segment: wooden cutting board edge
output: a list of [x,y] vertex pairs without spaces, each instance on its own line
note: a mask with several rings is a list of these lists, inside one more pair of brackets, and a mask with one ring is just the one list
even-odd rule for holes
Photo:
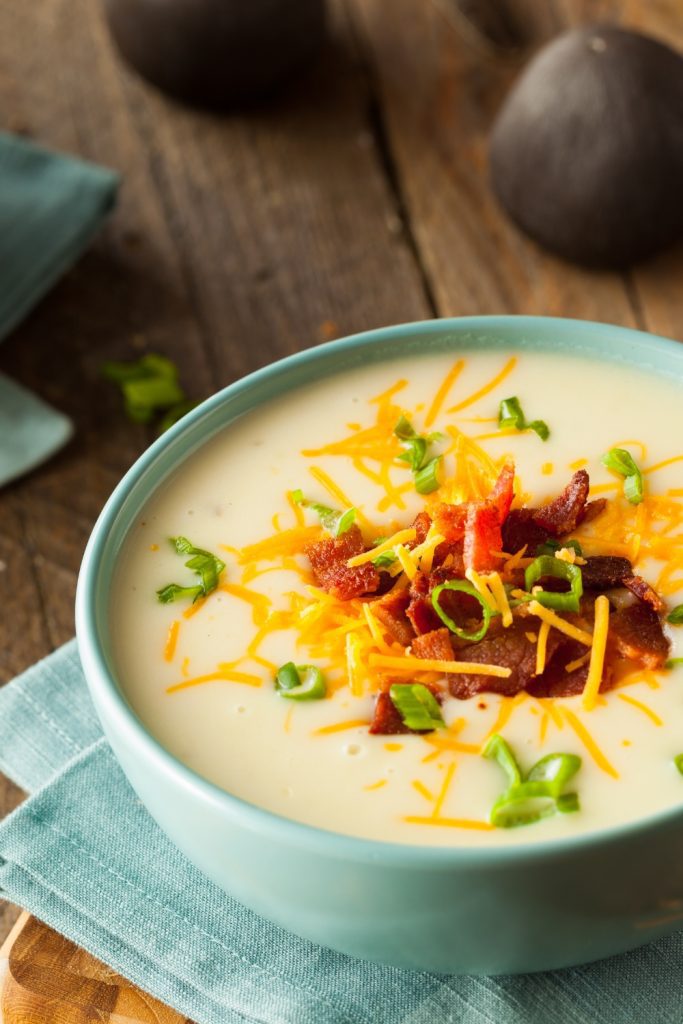
[[24,910],[0,949],[0,1024],[90,1024],[94,1019],[108,1024],[193,1024],[188,1019],[142,991],[110,968]]

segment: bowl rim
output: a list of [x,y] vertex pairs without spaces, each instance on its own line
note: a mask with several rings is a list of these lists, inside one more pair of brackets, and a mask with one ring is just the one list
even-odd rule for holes
[[[367,347],[380,347],[418,335],[465,334],[480,331],[489,336],[512,328],[549,331],[545,344],[529,346],[531,351],[580,353],[603,362],[617,362],[647,371],[660,371],[677,355],[681,371],[672,375],[683,384],[683,342],[631,328],[606,323],[568,318],[503,314],[433,319],[403,323],[360,332],[298,352],[275,361],[235,381],[206,399],[154,442],[139,457],[116,486],[97,519],[84,552],[76,591],[76,637],[84,674],[102,724],[105,719],[164,774],[201,803],[207,804],[233,823],[273,839],[347,860],[411,867],[475,867],[481,869],[563,857],[587,848],[638,838],[653,829],[671,826],[683,817],[683,803],[636,820],[578,834],[507,845],[438,846],[371,839],[337,832],[294,820],[239,798],[192,770],[170,752],[150,733],[128,703],[107,663],[96,620],[99,607],[98,582],[102,559],[107,551],[109,535],[134,485],[157,461],[162,454],[216,410],[274,376],[322,362],[327,358]],[[646,346],[649,362],[637,362],[632,356],[601,351],[594,340],[617,336],[643,350]],[[518,337],[514,342],[503,338],[499,348],[525,348]],[[572,333],[572,345],[556,341],[556,333]],[[587,331],[593,342],[587,345],[575,343],[580,334]],[[334,376],[346,369],[343,362],[324,376]],[[189,456],[185,450],[180,462]]]

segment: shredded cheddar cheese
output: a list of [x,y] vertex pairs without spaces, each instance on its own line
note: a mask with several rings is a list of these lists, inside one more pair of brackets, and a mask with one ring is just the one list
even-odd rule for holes
[[547,645],[548,636],[552,625],[546,621],[542,621],[539,629],[536,653],[536,665],[535,672],[536,676],[541,676],[545,669]]
[[609,624],[610,605],[608,599],[605,595],[601,595],[596,598],[595,605],[595,621],[589,669],[582,697],[582,705],[585,711],[592,710],[595,706],[602,678]]
[[575,626],[563,619],[551,610],[544,607],[536,601],[531,601],[528,605],[529,612],[539,618],[544,622],[555,628],[574,639],[588,646],[592,646],[593,640],[592,634]]
[[381,554],[394,550],[398,545],[413,541],[416,535],[416,531],[412,528],[397,531],[392,537],[391,537],[371,549],[348,560],[346,564],[350,568],[352,568],[371,562]]
[[502,666],[468,662],[463,662],[434,659],[423,659],[407,656],[397,657],[375,654],[371,654],[369,658],[370,667],[384,668],[412,674],[418,671],[427,672],[431,671],[443,674],[463,674],[488,675],[507,679],[511,674],[511,669]]

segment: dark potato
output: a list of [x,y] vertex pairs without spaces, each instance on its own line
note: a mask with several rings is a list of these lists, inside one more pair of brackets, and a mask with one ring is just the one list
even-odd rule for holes
[[492,185],[503,207],[520,228],[540,244],[567,259],[581,264],[616,268],[628,266],[667,245],[683,234],[683,57],[656,40],[608,25],[594,25],[567,32],[543,48],[533,59],[511,91],[494,125],[490,155]]
[[311,56],[320,46],[324,33],[324,0],[152,0],[104,0],[105,11],[111,32],[124,58],[144,77],[171,95],[191,103],[213,107],[230,107],[260,98]]

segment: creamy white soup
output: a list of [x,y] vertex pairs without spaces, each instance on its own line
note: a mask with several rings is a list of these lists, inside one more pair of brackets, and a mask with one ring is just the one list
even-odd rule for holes
[[[182,464],[148,503],[126,542],[110,596],[115,664],[127,698],[147,728],[184,764],[239,798],[297,821],[356,836],[411,844],[478,845],[526,843],[605,828],[678,805],[683,799],[683,777],[675,763],[683,748],[683,672],[671,661],[681,655],[683,627],[666,621],[683,597],[683,497],[680,384],[625,367],[554,354],[487,351],[414,357],[372,365],[308,385],[242,417]],[[470,605],[467,620],[449,616],[465,641],[440,617],[435,626],[452,653],[444,659],[426,657],[419,642],[400,643],[375,604],[395,588],[411,592],[417,575],[436,571],[447,505],[504,510],[493,492],[501,470],[513,460],[516,474],[513,509],[547,507],[584,468],[590,476],[590,501],[603,500],[570,533],[540,550],[558,571],[557,587],[527,579],[526,571],[540,556],[536,544],[497,552],[477,570],[478,513],[467,512],[439,581],[464,568]],[[310,545],[337,544],[350,528],[361,530],[366,567],[379,560],[381,591],[343,599],[312,570]],[[527,686],[512,695],[471,688],[507,685],[517,664],[490,678],[470,639],[484,626],[487,604],[489,649],[494,653],[523,622],[525,654],[536,661]],[[640,583],[582,590],[582,616],[561,606],[563,594],[605,556],[627,559]],[[655,656],[618,636],[618,615],[640,603],[651,609],[658,595],[662,602],[655,625],[669,649]],[[538,691],[535,671],[544,672],[552,651],[568,640],[567,628],[579,636],[570,667],[582,690],[561,697]],[[414,722],[402,701],[411,687],[423,731],[370,733],[380,692],[401,729]],[[300,700],[275,684],[281,666],[290,666],[289,685],[313,682],[312,666],[319,669],[324,693]],[[194,554],[175,550],[173,537],[216,557],[206,576],[186,565]],[[537,771],[541,795],[519,788],[541,757],[572,754]],[[415,533],[414,517],[426,509],[432,516],[426,539]],[[449,685],[464,663],[471,696]],[[605,689],[606,665],[618,643],[620,655]],[[610,470],[600,459],[616,448],[623,456]],[[519,766],[519,779],[504,768],[508,751]],[[502,408],[508,423],[499,425],[501,401],[518,399]],[[313,504],[347,515],[331,517]]]

